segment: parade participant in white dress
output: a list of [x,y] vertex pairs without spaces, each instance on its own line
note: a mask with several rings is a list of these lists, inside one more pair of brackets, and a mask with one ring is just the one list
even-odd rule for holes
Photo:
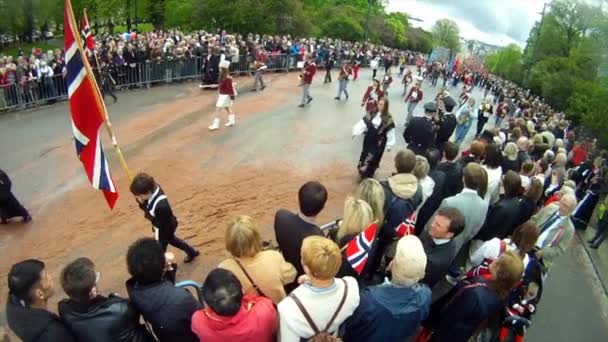
[[237,94],[232,77],[229,74],[230,61],[224,60],[220,64],[220,73],[218,90],[219,90],[218,98],[216,104],[216,115],[211,126],[209,126],[209,130],[215,130],[219,129],[220,123],[219,112],[223,109],[227,112],[228,118],[225,126],[228,127],[235,125],[235,115],[232,110],[234,99]]

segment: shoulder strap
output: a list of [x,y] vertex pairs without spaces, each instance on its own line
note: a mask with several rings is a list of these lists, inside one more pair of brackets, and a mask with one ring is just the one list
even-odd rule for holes
[[329,332],[329,329],[337,317],[343,306],[347,297],[348,291],[348,287],[347,282],[343,279],[341,279],[344,284],[344,292],[340,302],[337,308],[324,330],[324,332]]
[[315,335],[319,334],[320,332],[318,328],[305,308],[301,302],[293,292],[289,296],[292,298],[304,316],[311,328],[312,328]]
[[238,259],[234,258],[233,259],[245,275],[254,288],[258,294],[258,295],[266,297],[265,295],[253,280],[243,266],[239,261]]

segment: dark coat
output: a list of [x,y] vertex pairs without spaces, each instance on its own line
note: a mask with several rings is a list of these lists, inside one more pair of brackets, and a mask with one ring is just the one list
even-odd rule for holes
[[197,337],[191,330],[191,318],[194,312],[201,308],[200,303],[185,289],[177,288],[169,281],[162,281],[148,285],[140,285],[132,278],[126,282],[127,291],[131,302],[134,308],[143,316],[145,320],[151,324],[155,334],[161,342],[181,341],[192,342],[198,341]]
[[521,166],[521,162],[517,159],[513,160],[509,160],[507,157],[503,158],[502,166],[503,174],[510,170],[515,171],[513,172],[519,173]]
[[440,205],[443,200],[447,197],[446,194],[449,183],[451,187],[452,179],[448,183],[448,178],[445,172],[441,171],[436,168],[429,172],[429,176],[435,183],[432,195],[427,200],[418,212],[416,223],[416,235],[418,236],[423,230],[426,224]]
[[10,296],[7,300],[6,311],[8,325],[19,338],[25,342],[74,342],[76,341],[69,331],[57,315],[45,310],[27,307],[22,306],[17,298]]
[[414,117],[408,124],[403,134],[404,139],[408,144],[408,148],[418,155],[424,155],[428,149],[432,146],[435,140],[435,127],[429,118],[425,117]]
[[473,285],[466,282],[461,282],[452,290],[451,294],[433,304],[431,311],[430,325],[433,332],[431,342],[467,342],[480,325],[486,320],[496,314],[503,308],[506,303],[498,298],[496,294],[488,288],[487,283],[482,279],[478,279]]
[[316,235],[322,236],[323,234],[319,227],[305,221],[296,214],[284,209],[279,209],[275,215],[274,228],[276,240],[283,255],[286,261],[292,264],[298,272],[298,276],[304,274],[303,268],[300,261],[301,257],[301,250],[302,242],[306,237]]
[[484,226],[483,225],[476,237],[476,239],[487,241],[496,238],[503,239],[511,235],[516,227],[519,218],[520,208],[520,203],[519,198],[515,197],[516,198],[504,198],[499,201],[489,209]]
[[410,287],[401,287],[388,283],[366,288],[361,292],[359,305],[351,317],[345,321],[345,334],[343,338],[344,342],[359,341],[404,341],[415,333],[419,323],[427,317],[430,310],[431,292],[427,285],[417,284]]
[[454,114],[445,113],[442,120],[439,128],[437,131],[436,142],[437,146],[442,146],[446,142],[447,142],[453,133],[455,129],[457,124],[457,120]]
[[159,199],[156,205],[154,205],[156,199],[164,195],[162,188],[158,187],[156,192],[154,192],[152,197],[139,205],[145,214],[145,218],[151,222],[153,226],[159,229],[159,240],[169,240],[174,235],[178,225],[177,219],[173,213],[167,198]]
[[58,305],[60,315],[69,329],[76,337],[79,341],[102,342],[118,341],[121,342],[149,342],[154,341],[151,335],[144,326],[139,323],[140,316],[127,300],[111,294],[110,297],[97,296],[90,304],[81,304],[69,299],[62,300]]
[[456,162],[443,162],[438,165],[436,169],[439,171],[444,172],[448,181],[445,189],[444,198],[450,197],[455,195],[462,191],[463,185],[462,176],[463,178],[463,169],[460,163]]
[[427,258],[427,265],[425,271],[425,277],[420,282],[428,285],[432,289],[440,280],[444,279],[447,272],[458,252],[457,246],[455,245],[453,240],[443,244],[437,245],[427,233],[423,233],[421,239]]

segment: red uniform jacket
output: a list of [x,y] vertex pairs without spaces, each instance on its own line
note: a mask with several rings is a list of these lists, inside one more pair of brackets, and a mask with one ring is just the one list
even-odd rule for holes
[[[423,92],[422,89],[417,89],[417,91],[415,87],[412,87],[409,92],[405,99],[406,103],[407,102],[417,103],[422,100],[423,96]],[[416,91],[416,97],[412,96],[414,92],[415,89]]]
[[316,72],[317,68],[316,64],[313,62],[306,66],[304,70],[304,77],[303,77],[305,85],[306,84],[311,84],[314,76]]
[[[362,102],[366,105],[365,106],[367,112],[376,113],[377,111],[377,102],[384,97],[384,93],[383,90],[379,88],[374,91],[373,90],[373,86],[369,86],[364,94]],[[374,99],[373,93],[374,94],[376,95]]]
[[228,77],[219,83],[219,94],[228,95],[230,95],[233,99],[235,95],[232,78]]

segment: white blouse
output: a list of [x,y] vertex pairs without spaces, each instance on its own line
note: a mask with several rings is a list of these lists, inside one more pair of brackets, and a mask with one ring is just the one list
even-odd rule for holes
[[[367,126],[362,119],[357,122],[353,128],[353,136],[364,134],[367,130]],[[395,144],[395,129],[393,128],[387,132],[387,142],[386,146],[388,149],[392,148]],[[381,117],[381,113],[377,113],[375,117],[372,119],[372,123],[375,128],[379,127],[382,121]]]

